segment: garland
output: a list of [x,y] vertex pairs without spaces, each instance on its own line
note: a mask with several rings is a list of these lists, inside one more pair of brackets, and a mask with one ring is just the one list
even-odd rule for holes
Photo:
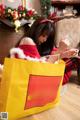
[[7,7],[2,4],[0,4],[0,18],[3,19],[7,19],[11,21],[11,23],[12,21],[15,26],[17,31],[18,26],[19,28],[20,26],[20,21],[21,19],[30,20],[34,20],[38,18],[36,17],[40,17],[39,16],[35,10],[33,9],[27,10],[25,7],[21,6],[17,6],[19,7],[15,9],[10,7]]

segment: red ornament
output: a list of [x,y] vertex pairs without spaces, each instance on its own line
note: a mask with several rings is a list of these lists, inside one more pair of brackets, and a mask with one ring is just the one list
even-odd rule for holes
[[21,5],[22,6],[18,6],[18,11],[23,11],[25,8]]
[[30,10],[28,10],[26,15],[29,15],[27,16],[32,17],[34,15],[34,11]]
[[0,16],[2,16],[3,17],[5,13],[5,8],[2,3],[0,6]]

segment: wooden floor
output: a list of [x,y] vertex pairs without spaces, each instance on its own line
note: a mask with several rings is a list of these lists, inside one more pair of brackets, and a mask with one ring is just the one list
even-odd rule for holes
[[38,114],[33,115],[29,117],[26,117],[19,120],[80,120],[80,86],[76,85],[75,83],[73,84],[74,83],[69,83],[65,92],[61,97],[61,101],[60,105],[56,107],[53,109],[48,110],[40,113]]

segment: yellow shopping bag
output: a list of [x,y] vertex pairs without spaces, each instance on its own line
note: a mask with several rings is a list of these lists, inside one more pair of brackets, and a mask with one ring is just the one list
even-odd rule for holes
[[62,61],[61,61],[57,64],[43,63],[39,62],[35,62],[24,60],[12,58],[6,58],[5,60],[3,73],[3,77],[1,81],[0,92],[0,112],[7,112],[8,114],[9,120],[15,120],[18,118],[36,113],[40,112],[55,106],[59,101],[60,95],[60,90],[64,73],[65,63]]

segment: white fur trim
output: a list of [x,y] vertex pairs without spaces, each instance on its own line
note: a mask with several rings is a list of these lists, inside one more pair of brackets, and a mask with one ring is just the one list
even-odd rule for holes
[[24,56],[26,55],[22,52],[24,51],[19,48],[12,48],[10,51],[10,56],[11,58],[15,58],[15,54],[18,54],[18,57],[22,59],[27,59],[25,60],[40,62],[38,61],[43,62],[47,62],[43,59],[40,59],[31,57],[29,56]]
[[22,50],[19,48],[12,48],[10,51],[11,58],[15,57],[15,54],[18,54],[19,58],[21,58],[25,59],[26,56],[24,55],[23,50]]

